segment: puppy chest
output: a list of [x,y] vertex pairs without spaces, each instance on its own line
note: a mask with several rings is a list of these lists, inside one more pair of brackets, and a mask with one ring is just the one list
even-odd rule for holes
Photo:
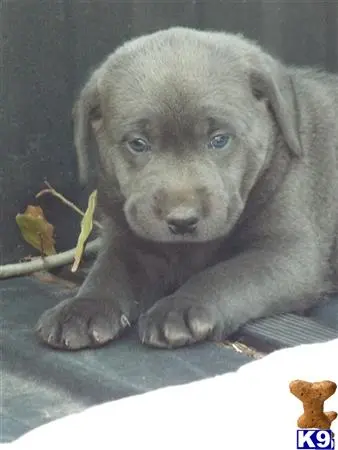
[[185,283],[190,278],[210,265],[214,262],[214,257],[206,252],[173,251],[168,255],[163,256],[147,255],[142,255],[142,265],[145,277],[142,279],[148,281],[147,283],[154,297],[160,297],[164,295],[168,295],[172,293]]

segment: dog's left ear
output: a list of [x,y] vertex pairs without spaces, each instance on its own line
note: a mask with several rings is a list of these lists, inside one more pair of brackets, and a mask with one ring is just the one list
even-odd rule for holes
[[250,74],[250,81],[253,94],[257,99],[267,101],[269,107],[279,127],[287,145],[292,153],[297,157],[301,157],[303,153],[302,147],[298,131],[296,99],[291,77],[289,75],[281,64],[276,61],[271,59],[267,59],[261,64],[259,69],[252,70]]
[[77,156],[79,181],[82,185],[88,182],[89,172],[89,158],[90,154],[89,149],[90,143],[93,138],[93,129],[92,125],[93,121],[101,119],[101,100],[98,88],[98,82],[102,69],[98,68],[90,77],[89,79],[82,89],[78,98],[75,102],[72,110],[74,142]]

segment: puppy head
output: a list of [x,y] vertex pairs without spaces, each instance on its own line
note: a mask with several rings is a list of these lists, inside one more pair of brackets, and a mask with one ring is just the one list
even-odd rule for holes
[[[117,186],[124,199],[124,214],[131,229],[141,237],[161,242],[206,241],[226,236],[235,225],[243,211],[251,190],[269,162],[277,141],[294,156],[301,156],[301,148],[297,132],[294,100],[291,82],[283,67],[254,44],[240,36],[214,32],[205,32],[180,28],[172,28],[130,41],[115,52],[93,74],[81,93],[75,109],[75,144],[78,152],[80,175],[86,178],[86,148],[89,136],[89,123],[95,113],[101,177],[106,187],[106,198],[109,199],[109,184]],[[112,188],[110,202],[114,201]]]

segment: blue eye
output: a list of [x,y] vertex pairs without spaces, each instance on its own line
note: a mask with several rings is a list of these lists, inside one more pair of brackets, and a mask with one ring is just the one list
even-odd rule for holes
[[128,146],[131,151],[135,153],[142,153],[148,151],[150,148],[149,144],[144,140],[139,138],[137,138],[128,142]]
[[232,137],[228,134],[217,134],[219,135],[215,135],[211,140],[209,144],[209,147],[215,149],[223,149],[227,147],[230,143],[232,139]]

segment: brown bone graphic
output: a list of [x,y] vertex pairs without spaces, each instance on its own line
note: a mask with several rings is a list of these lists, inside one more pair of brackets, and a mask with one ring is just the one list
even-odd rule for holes
[[290,392],[300,400],[303,402],[304,413],[298,418],[297,424],[299,428],[307,429],[314,428],[325,430],[330,429],[332,423],[337,417],[337,413],[333,411],[324,413],[324,402],[335,393],[337,386],[334,382],[327,380],[313,383],[301,380],[294,380],[289,384]]

